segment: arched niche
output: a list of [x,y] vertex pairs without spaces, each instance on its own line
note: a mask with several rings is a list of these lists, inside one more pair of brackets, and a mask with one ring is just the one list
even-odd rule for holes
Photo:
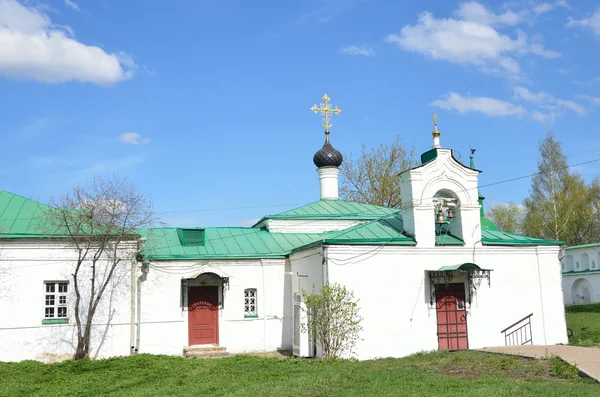
[[576,280],[573,284],[571,291],[571,301],[573,304],[584,303],[591,303],[593,294],[593,289],[590,282],[583,278],[581,278]]
[[568,272],[574,271],[574,259],[572,255],[567,255],[565,258],[565,271]]
[[589,270],[589,256],[587,253],[583,253],[581,257],[581,267],[579,270],[583,271],[585,270]]

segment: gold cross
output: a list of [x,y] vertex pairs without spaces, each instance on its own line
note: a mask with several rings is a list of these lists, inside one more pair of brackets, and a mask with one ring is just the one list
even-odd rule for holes
[[434,120],[434,127],[437,127],[437,118],[438,118],[437,114],[434,113],[432,117]]
[[330,122],[330,114],[338,115],[342,111],[338,107],[332,108],[332,105],[329,103],[330,99],[326,93],[322,98],[325,103],[321,103],[319,108],[316,104],[309,110],[312,110],[316,115],[319,111],[323,117],[321,125],[325,128],[325,134],[329,135],[330,131],[329,130],[332,125]]

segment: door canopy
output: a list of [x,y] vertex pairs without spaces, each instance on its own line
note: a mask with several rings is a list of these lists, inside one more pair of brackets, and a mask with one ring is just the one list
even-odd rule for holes
[[470,305],[477,289],[480,286],[483,279],[487,279],[488,283],[488,287],[491,287],[491,279],[490,275],[492,270],[480,268],[477,264],[468,262],[466,263],[451,265],[445,265],[436,270],[427,270],[430,282],[430,291],[431,295],[430,304],[433,305],[436,290],[443,286],[447,288],[448,284],[452,282],[460,273],[467,273],[468,292],[467,301]]

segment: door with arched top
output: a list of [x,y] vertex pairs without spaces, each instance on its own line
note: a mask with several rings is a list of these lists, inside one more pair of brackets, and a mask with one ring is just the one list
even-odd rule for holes
[[219,341],[218,335],[219,331],[218,314],[218,286],[198,286],[198,287],[188,287],[188,320],[189,346],[210,344],[217,345]]

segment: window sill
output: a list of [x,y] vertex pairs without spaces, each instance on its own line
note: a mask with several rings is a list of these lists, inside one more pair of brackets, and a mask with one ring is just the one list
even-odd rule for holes
[[244,315],[244,318],[249,319],[255,319],[259,317],[258,315]]
[[61,324],[67,324],[69,323],[69,319],[67,318],[49,318],[47,319],[43,319],[42,321],[42,325]]

